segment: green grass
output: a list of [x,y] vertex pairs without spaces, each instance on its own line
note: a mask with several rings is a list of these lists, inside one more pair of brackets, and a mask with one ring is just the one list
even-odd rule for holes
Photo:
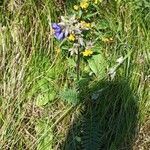
[[[109,36],[113,37],[113,43],[104,43],[99,39],[97,43],[98,50],[102,55],[104,60],[99,66],[102,70],[100,76],[88,76],[89,67],[85,67],[85,62],[82,60],[80,68],[82,77],[79,83],[80,92],[78,97],[81,102],[77,105],[72,105],[67,101],[74,101],[76,85],[74,78],[76,75],[74,69],[73,62],[65,58],[63,54],[57,53],[55,49],[58,44],[53,37],[50,28],[50,22],[58,21],[62,13],[71,12],[73,4],[68,0],[61,9],[56,3],[51,0],[45,0],[41,2],[30,0],[23,1],[19,0],[14,0],[8,1],[4,0],[0,5],[0,149],[4,150],[9,149],[32,149],[44,150],[59,149],[69,150],[76,149],[82,150],[101,149],[115,150],[122,149],[130,150],[135,146],[135,141],[138,136],[138,130],[149,117],[150,104],[149,99],[149,89],[150,39],[150,9],[148,0],[139,1],[135,0],[131,1],[109,2],[105,1],[93,9],[98,13],[91,19],[99,26],[98,35],[91,33],[91,38],[94,39],[98,37]],[[108,68],[115,67],[117,58],[122,56],[127,56],[124,62],[117,68],[114,80],[110,80],[107,74]],[[68,89],[68,93],[58,94]],[[96,100],[92,100],[92,96],[96,96]]]

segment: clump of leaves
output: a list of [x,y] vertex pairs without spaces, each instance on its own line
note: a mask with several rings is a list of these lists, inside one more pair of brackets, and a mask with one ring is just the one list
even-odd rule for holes
[[75,89],[69,89],[69,88],[65,90],[60,92],[60,95],[59,95],[61,99],[62,99],[71,104],[75,105],[79,103],[78,91]]

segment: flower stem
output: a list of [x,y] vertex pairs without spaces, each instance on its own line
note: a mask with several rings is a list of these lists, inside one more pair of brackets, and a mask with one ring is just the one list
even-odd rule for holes
[[80,56],[79,47],[78,49],[77,58],[76,67],[77,77],[77,81],[79,81],[80,75]]

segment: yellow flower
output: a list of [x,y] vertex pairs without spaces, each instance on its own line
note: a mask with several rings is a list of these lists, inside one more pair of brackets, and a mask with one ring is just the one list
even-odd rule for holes
[[102,38],[102,41],[106,43],[110,43],[113,42],[113,38]]
[[89,4],[88,0],[82,0],[80,3],[80,7],[83,9],[87,9],[89,5]]
[[82,28],[90,28],[91,26],[91,24],[84,21],[81,21],[81,24]]
[[113,38],[109,38],[110,41],[113,41]]
[[102,41],[105,42],[109,42],[109,39],[107,38],[102,38]]
[[71,41],[75,41],[75,35],[74,34],[70,34],[68,38],[70,42]]
[[97,4],[98,2],[98,0],[95,0],[94,3]]
[[91,24],[90,23],[86,23],[85,27],[86,26],[88,28],[90,28]]
[[83,55],[84,56],[91,56],[93,53],[94,52],[90,49],[86,49],[83,53],[82,51]]
[[75,5],[74,6],[74,10],[78,10],[79,8],[79,6]]
[[94,3],[97,4],[99,3],[97,2],[102,2],[104,0],[94,0]]

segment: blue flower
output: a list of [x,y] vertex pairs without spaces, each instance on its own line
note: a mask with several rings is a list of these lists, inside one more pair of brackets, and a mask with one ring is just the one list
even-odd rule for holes
[[64,39],[65,36],[63,31],[62,30],[61,26],[56,23],[54,23],[53,22],[52,27],[55,32],[54,34],[55,38],[58,38],[56,39],[60,40]]
[[53,22],[52,27],[56,32],[60,32],[62,30],[60,25],[56,24],[58,23],[54,23]]

